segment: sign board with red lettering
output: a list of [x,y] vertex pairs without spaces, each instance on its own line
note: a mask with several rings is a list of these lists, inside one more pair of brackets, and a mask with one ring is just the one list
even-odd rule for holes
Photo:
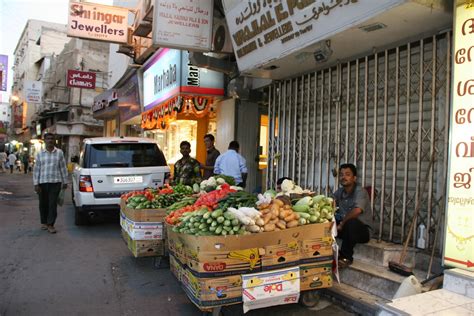
[[244,313],[252,309],[257,309],[271,306],[295,303],[297,303],[299,299],[300,287],[300,269],[298,265],[294,267],[252,274],[242,275],[242,296]]
[[128,21],[129,9],[111,6],[101,5],[95,3],[79,2],[69,2],[68,23],[67,36],[116,43],[127,43],[128,35]]
[[73,70],[68,70],[67,77],[67,86],[70,87],[76,88],[91,89],[95,89],[96,77],[96,73],[92,72],[88,72]]
[[445,242],[443,259],[444,265],[456,267],[467,270],[474,271],[474,71],[474,53],[473,49],[474,45],[474,0],[456,0],[454,10],[454,29],[453,34],[454,40],[452,94],[452,101],[450,115],[450,133],[447,190]]
[[161,47],[168,47],[196,51],[208,51],[211,49],[213,20],[213,0],[154,0],[154,6],[153,29],[153,43]]

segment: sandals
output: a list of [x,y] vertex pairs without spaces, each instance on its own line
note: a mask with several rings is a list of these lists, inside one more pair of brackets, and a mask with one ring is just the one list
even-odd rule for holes
[[338,263],[338,267],[341,269],[343,269],[349,266],[353,263],[353,261],[346,258],[340,257],[339,256]]

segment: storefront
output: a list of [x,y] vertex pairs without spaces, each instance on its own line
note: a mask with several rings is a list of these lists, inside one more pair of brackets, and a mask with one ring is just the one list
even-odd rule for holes
[[[267,187],[274,187],[277,178],[287,176],[304,186],[327,195],[338,187],[337,168],[343,162],[355,163],[359,169],[358,181],[364,186],[371,187],[374,224],[379,239],[397,242],[404,240],[418,199],[425,205],[417,222],[417,226],[423,223],[429,232],[433,232],[439,212],[443,212],[444,176],[446,172],[447,156],[451,53],[451,7],[439,0],[429,6],[421,1],[376,1],[349,1],[332,6],[310,1],[291,4],[285,3],[264,6],[258,11],[248,9],[247,3],[224,0],[227,21],[240,70],[244,75],[275,79],[267,88],[268,119],[261,120],[261,138],[268,132],[268,146],[261,152],[267,151],[268,167],[266,171]],[[430,174],[426,192],[422,192],[420,184],[426,173]],[[433,152],[436,157],[432,171],[427,170]],[[433,234],[427,233],[427,248],[433,243]]]
[[217,109],[224,94],[224,74],[193,66],[189,61],[188,52],[171,49],[161,49],[153,56],[143,68],[144,111],[141,117],[141,126],[145,132],[145,136],[155,139],[159,144],[170,164],[174,164],[181,156],[179,149],[180,142],[185,140],[191,143],[191,156],[196,157],[200,162],[204,162],[206,157],[206,151],[203,140],[205,133],[217,135]]
[[94,98],[94,104],[92,108],[93,116],[95,119],[99,119],[104,121],[104,136],[120,136],[119,129],[120,124],[119,117],[118,97],[116,89],[109,89]]

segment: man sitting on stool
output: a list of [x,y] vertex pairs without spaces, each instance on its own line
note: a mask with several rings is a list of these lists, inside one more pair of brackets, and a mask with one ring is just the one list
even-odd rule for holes
[[339,181],[341,186],[334,194],[334,198],[336,202],[337,208],[335,216],[337,224],[338,238],[342,238],[342,245],[339,254],[339,266],[343,268],[353,263],[353,249],[357,243],[367,243],[370,239],[370,226],[366,225],[371,222],[371,207],[369,197],[367,191],[357,183],[357,170],[355,165],[351,164],[342,164],[339,169]]

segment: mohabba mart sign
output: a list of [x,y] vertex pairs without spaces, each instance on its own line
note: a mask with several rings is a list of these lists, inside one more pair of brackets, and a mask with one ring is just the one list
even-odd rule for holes
[[128,18],[129,10],[125,8],[101,5],[93,3],[80,2],[70,2],[68,16],[68,26],[67,35],[73,37],[117,43],[127,43],[128,31]]
[[70,87],[76,88],[91,89],[95,89],[96,77],[96,73],[92,72],[88,72],[73,70],[68,70],[67,77],[67,86]]

